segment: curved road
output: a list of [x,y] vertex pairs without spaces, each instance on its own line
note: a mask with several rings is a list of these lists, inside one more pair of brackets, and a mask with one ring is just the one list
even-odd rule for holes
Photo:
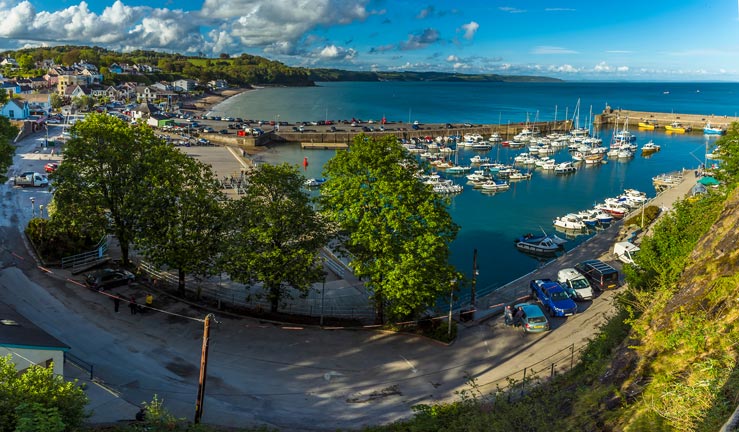
[[[570,347],[582,347],[611,311],[612,292],[606,292],[591,302],[584,303],[585,311],[567,319],[553,319],[553,331],[540,335],[526,335],[502,325],[498,317],[468,327],[460,326],[458,339],[449,347],[424,338],[364,330],[327,330],[274,325],[247,318],[234,318],[216,314],[218,323],[212,329],[203,422],[231,426],[263,424],[290,430],[331,430],[393,421],[411,415],[411,405],[454,399],[456,391],[466,388],[467,376],[475,377],[490,392],[509,375],[521,379],[521,370],[532,365],[537,373],[548,375],[551,357],[561,367],[570,365]],[[56,269],[50,274],[38,269],[26,249],[19,232],[32,216],[28,198],[47,204],[49,192],[4,185],[1,224],[3,249],[0,253],[0,299],[70,346],[72,354],[95,365],[95,376],[132,405],[151,400],[154,393],[164,400],[167,408],[179,417],[192,418],[196,396],[204,311],[160,297],[155,304],[165,312],[150,311],[132,316],[124,304],[116,315],[110,298],[66,280],[70,276]],[[20,143],[15,161],[16,169],[41,171],[49,152],[38,148],[37,136]],[[106,418],[130,419],[132,411],[99,404],[96,410]],[[612,238],[591,243],[579,253],[594,257],[606,251]],[[552,277],[564,263],[543,268],[537,277]],[[141,294],[144,288],[131,287],[119,292]],[[563,260],[580,260],[573,254],[567,254]]]

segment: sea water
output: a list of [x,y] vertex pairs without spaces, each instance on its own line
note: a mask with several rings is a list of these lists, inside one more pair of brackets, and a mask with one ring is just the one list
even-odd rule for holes
[[[229,100],[214,108],[229,116],[269,119],[269,113],[280,109],[280,120],[315,119],[326,104],[343,107],[327,118],[381,118],[384,113],[389,119],[402,114],[402,108],[392,108],[401,101],[418,106],[418,118],[411,111],[411,118],[435,123],[454,122],[497,123],[499,117],[505,122],[521,122],[538,109],[540,121],[554,119],[553,101],[570,99],[595,102],[601,92],[601,105],[637,110],[669,111],[670,107],[659,103],[669,101],[675,112],[732,115],[739,84],[674,83],[624,84],[616,83],[500,84],[486,85],[459,83],[331,83],[309,88],[274,88],[252,91]],[[537,268],[542,261],[519,252],[512,241],[523,233],[555,232],[552,223],[554,217],[590,208],[596,203],[617,195],[627,188],[642,190],[651,197],[655,195],[651,178],[659,174],[684,169],[694,169],[705,162],[705,153],[716,139],[698,134],[668,134],[662,131],[642,131],[632,128],[639,146],[650,140],[661,146],[661,151],[644,158],[639,152],[630,160],[606,159],[608,163],[594,166],[584,164],[573,174],[559,175],[535,169],[530,180],[512,182],[509,190],[491,195],[470,188],[464,176],[445,176],[464,186],[464,191],[449,198],[449,209],[454,221],[462,227],[451,247],[451,263],[471,278],[473,250],[478,249],[477,291],[481,296]],[[273,163],[286,162],[300,166],[306,177],[321,177],[323,164],[336,154],[336,150],[305,150],[296,145],[285,145],[256,154],[256,161]],[[467,165],[474,154],[509,163],[521,150],[495,146],[490,152],[459,150],[458,164]],[[591,234],[571,237],[565,249],[573,248],[588,238]],[[572,160],[566,148],[551,156],[558,162]],[[607,147],[613,130],[607,128],[597,132]],[[353,98],[366,97],[364,103]],[[304,158],[309,162],[305,168],[302,164]]]

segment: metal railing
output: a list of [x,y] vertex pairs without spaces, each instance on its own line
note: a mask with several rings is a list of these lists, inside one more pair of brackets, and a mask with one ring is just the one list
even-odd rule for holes
[[94,250],[62,258],[61,263],[61,268],[71,268],[72,273],[79,269],[83,269],[102,261],[108,258],[108,240],[107,235],[104,235],[96,246]]

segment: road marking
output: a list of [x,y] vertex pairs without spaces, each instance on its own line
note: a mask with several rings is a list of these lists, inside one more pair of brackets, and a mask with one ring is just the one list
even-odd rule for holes
[[411,370],[413,373],[417,373],[417,371],[416,369],[411,362],[404,357],[405,356],[400,355],[401,358],[408,364],[411,369]]

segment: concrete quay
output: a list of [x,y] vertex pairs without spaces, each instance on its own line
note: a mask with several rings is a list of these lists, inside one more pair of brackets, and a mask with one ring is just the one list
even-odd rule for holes
[[599,125],[623,125],[627,118],[629,121],[629,128],[636,129],[639,122],[646,121],[656,124],[654,129],[664,129],[665,126],[677,121],[684,126],[692,128],[692,133],[703,134],[703,127],[710,122],[712,126],[727,129],[734,122],[739,121],[739,117],[722,115],[706,114],[672,113],[641,111],[619,109],[607,109],[603,112],[594,118],[594,124]]

